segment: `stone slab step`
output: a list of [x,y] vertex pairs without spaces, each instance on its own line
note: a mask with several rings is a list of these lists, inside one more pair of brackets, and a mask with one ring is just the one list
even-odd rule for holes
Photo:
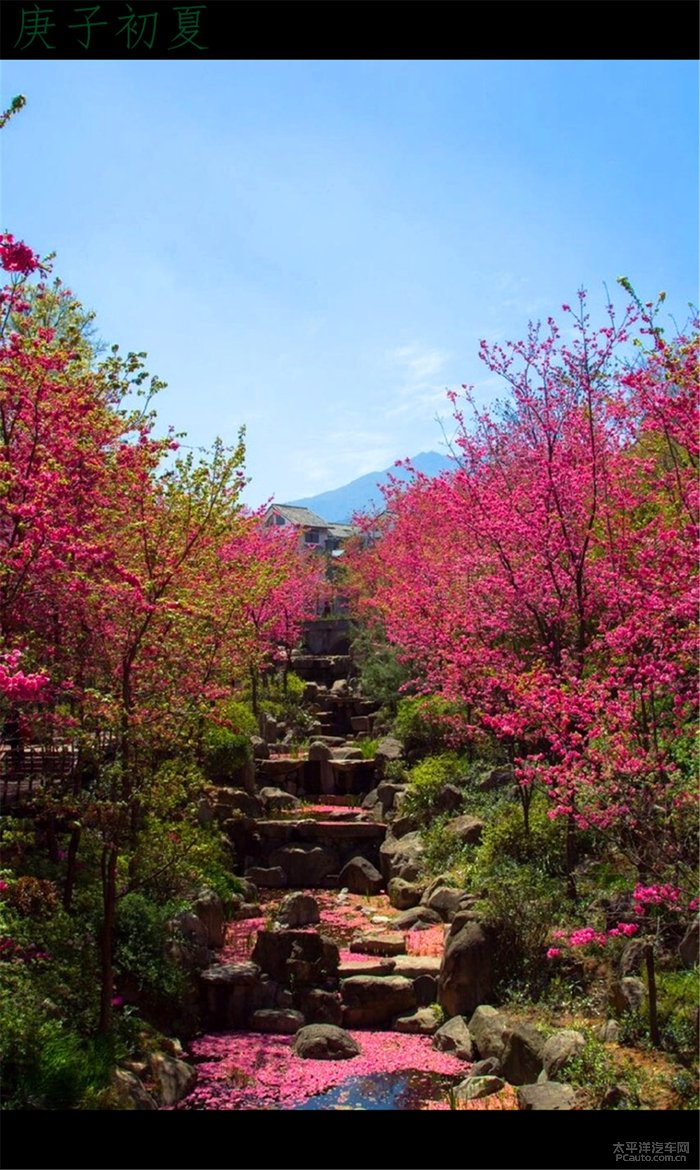
[[382,932],[356,936],[350,943],[350,952],[391,957],[404,955],[406,950],[406,943],[404,935],[400,932],[394,931]]
[[371,959],[363,960],[358,958],[358,961],[344,961],[339,964],[338,975],[340,979],[348,978],[359,975],[387,976],[393,974],[395,963],[390,959]]

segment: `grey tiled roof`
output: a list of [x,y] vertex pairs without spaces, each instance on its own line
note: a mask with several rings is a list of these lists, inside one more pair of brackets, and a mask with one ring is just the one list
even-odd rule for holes
[[328,529],[328,522],[307,508],[298,506],[282,504],[273,504],[270,510],[274,510],[283,516],[286,520],[295,525],[299,526]]

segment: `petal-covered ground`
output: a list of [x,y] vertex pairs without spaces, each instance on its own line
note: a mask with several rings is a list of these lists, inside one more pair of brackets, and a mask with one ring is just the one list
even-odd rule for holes
[[179,1109],[289,1109],[297,1107],[312,1097],[356,1078],[372,1078],[380,1074],[398,1074],[418,1069],[426,1080],[425,1074],[436,1074],[436,1096],[443,1098],[443,1082],[437,1078],[446,1076],[460,1079],[466,1075],[469,1067],[454,1056],[434,1050],[431,1038],[388,1032],[350,1031],[362,1051],[353,1059],[340,1061],[302,1059],[292,1052],[294,1037],[242,1032],[210,1034],[193,1042],[190,1049],[198,1067],[198,1083],[193,1092],[180,1104]]

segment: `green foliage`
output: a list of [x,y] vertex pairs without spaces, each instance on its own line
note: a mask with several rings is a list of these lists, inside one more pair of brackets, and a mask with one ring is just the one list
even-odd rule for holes
[[426,821],[434,815],[439,796],[445,785],[459,779],[463,772],[463,764],[455,752],[448,752],[440,755],[429,756],[413,767],[408,774],[409,789],[402,803],[402,812],[408,815],[418,815]]
[[[656,974],[658,1023],[662,1050],[673,1053],[684,1063],[691,1064],[697,1059],[698,1037],[697,996],[698,990],[698,970],[667,971],[657,970]],[[652,1047],[647,1014],[643,1013],[627,1012],[620,1019],[620,1043],[646,1047]]]
[[217,710],[217,716],[229,730],[240,735],[252,736],[258,734],[258,726],[256,718],[249,704],[241,700],[235,700],[231,699],[221,704]]
[[431,875],[455,871],[456,876],[461,882],[473,862],[474,854],[477,847],[473,844],[464,844],[461,840],[445,826],[454,813],[447,813],[433,818],[422,834],[424,853],[423,861],[426,872]]
[[385,765],[383,778],[387,781],[394,783],[403,783],[407,781],[408,777],[408,773],[406,765],[402,760],[390,760]]
[[540,999],[546,988],[551,974],[551,965],[546,957],[552,926],[557,924],[562,908],[561,884],[535,865],[519,863],[510,858],[503,860],[487,873],[479,872],[484,919],[494,939],[494,963],[499,993],[504,994],[515,984],[533,999]]
[[225,727],[211,726],[205,732],[203,739],[203,768],[208,778],[218,782],[234,782],[251,756],[251,746],[247,735],[234,732]]
[[436,755],[448,747],[453,734],[447,717],[456,713],[458,709],[456,704],[450,703],[438,696],[421,697],[401,699],[398,703],[393,732],[403,742],[408,756],[414,759],[430,755]]
[[396,714],[400,689],[407,677],[407,672],[398,659],[396,649],[389,643],[380,627],[375,626],[370,628],[356,628],[351,645],[351,651],[354,662],[360,672],[362,694],[369,700],[379,703],[392,718]]
[[354,742],[354,746],[360,750],[364,759],[374,759],[379,741],[377,738],[370,738],[368,739],[356,739]]
[[149,897],[141,893],[133,893],[125,896],[118,905],[115,953],[115,966],[122,980],[126,978],[150,999],[172,1002],[174,1008],[187,991],[183,971],[167,956],[166,949],[169,937],[168,922],[183,906],[177,903],[158,905]]
[[529,819],[529,832],[526,831],[521,806],[511,801],[502,803],[493,809],[492,818],[487,824],[476,861],[478,873],[487,875],[505,859],[521,864],[537,866],[543,873],[552,876],[560,876],[566,873],[565,838],[565,827],[563,818],[551,819],[547,816],[548,804],[543,797],[535,797],[530,808]]
[[622,1070],[614,1063],[604,1044],[589,1033],[585,1036],[586,1044],[582,1052],[568,1061],[558,1076],[553,1077],[572,1085],[581,1092],[589,1108],[600,1108],[604,1101],[606,1092],[617,1084],[624,1084],[630,1096],[625,1099],[625,1107],[629,1109],[630,1103],[639,1105],[639,1084],[637,1079],[632,1073],[623,1074]]

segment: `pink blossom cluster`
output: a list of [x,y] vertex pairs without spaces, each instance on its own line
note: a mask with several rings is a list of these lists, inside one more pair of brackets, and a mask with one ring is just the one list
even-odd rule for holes
[[679,889],[668,884],[662,885],[643,886],[639,883],[633,892],[635,908],[638,913],[643,913],[647,906],[662,906],[672,909],[677,909],[681,893]]
[[39,258],[25,243],[15,240],[12,234],[3,232],[0,236],[0,265],[7,271],[13,273],[29,274],[37,269],[40,265]]
[[49,684],[49,677],[41,672],[26,674],[18,668],[22,656],[20,651],[15,649],[0,656],[0,693],[13,701],[36,701],[44,698]]
[[[564,945],[574,948],[592,945],[603,947],[607,944],[608,938],[631,937],[639,931],[639,925],[635,923],[625,923],[619,922],[617,926],[606,931],[597,931],[590,927],[579,928],[570,932],[559,929],[552,931],[552,937],[561,941]],[[560,947],[553,946],[548,949],[546,953],[548,959],[558,958],[563,954]]]

